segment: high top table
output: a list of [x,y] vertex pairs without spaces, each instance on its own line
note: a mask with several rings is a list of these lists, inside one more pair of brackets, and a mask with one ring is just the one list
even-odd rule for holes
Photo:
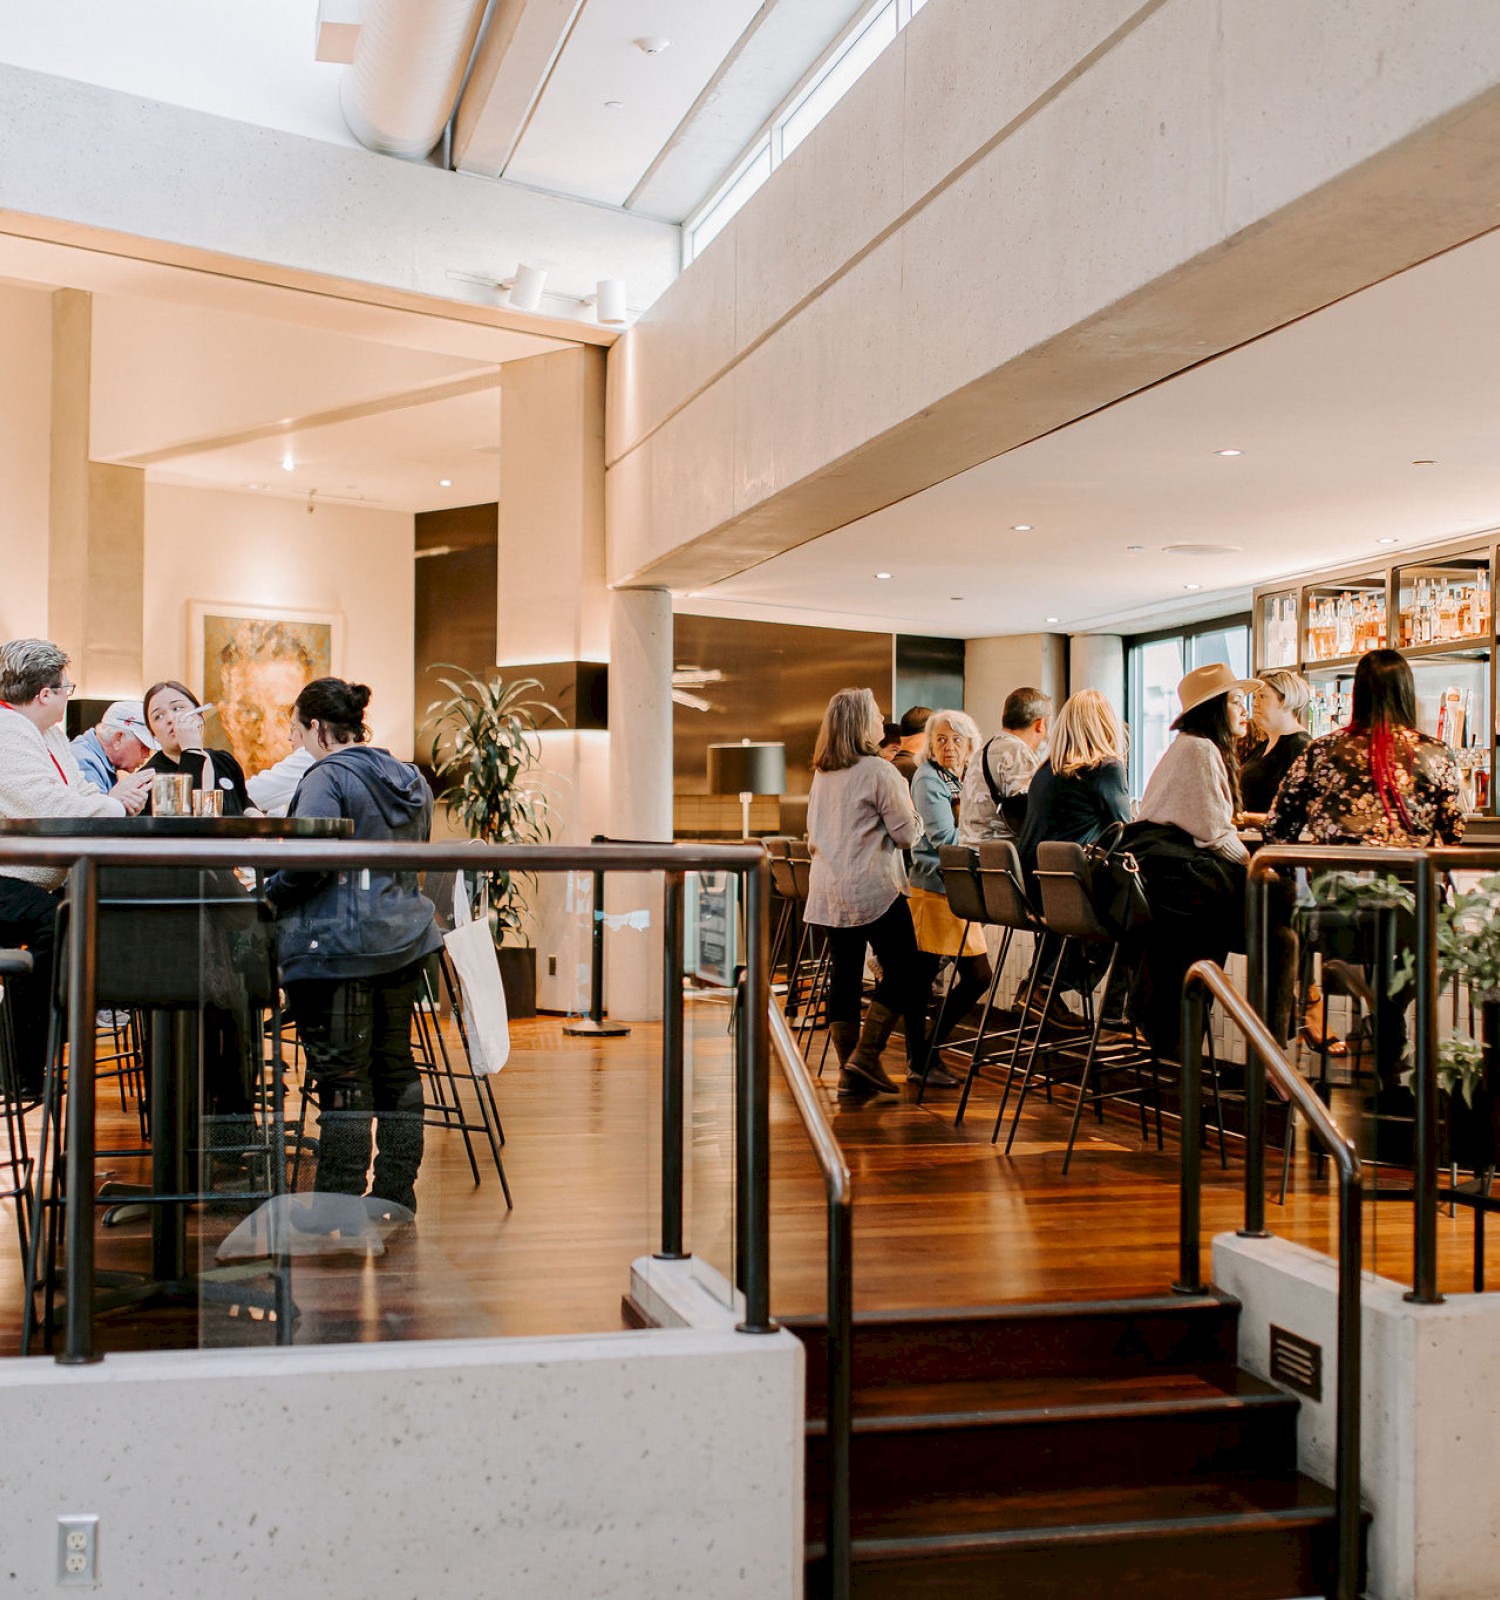
[[[197,971],[204,946],[195,936],[192,920],[217,909],[228,921],[238,910],[246,927],[255,925],[258,901],[249,892],[229,890],[230,868],[201,870],[152,862],[149,866],[101,868],[97,977],[98,1004],[104,1008],[131,1006],[147,1010],[151,1043],[149,1072],[151,1183],[147,1186],[105,1184],[97,1198],[117,1201],[137,1196],[151,1198],[152,1271],[148,1278],[117,1276],[94,1306],[98,1311],[159,1298],[198,1297],[187,1268],[186,1223],[188,1206],[200,1196],[189,1172],[190,1137],[197,1113],[197,1065],[202,983]],[[0,850],[6,836],[59,838],[322,839],[352,836],[352,823],[345,819],[150,816],[137,818],[70,819],[0,819]],[[291,1338],[286,1302],[279,1300],[278,1338]],[[218,893],[204,893],[202,878],[219,877]],[[32,1268],[40,1245],[40,1230],[33,1230]],[[267,956],[266,981],[274,984],[275,973]],[[236,1298],[251,1298],[238,1288]]]

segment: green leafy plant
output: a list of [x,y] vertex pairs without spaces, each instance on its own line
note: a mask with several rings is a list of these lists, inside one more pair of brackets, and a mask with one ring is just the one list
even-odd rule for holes
[[[1441,986],[1462,983],[1478,1001],[1500,999],[1500,876],[1491,875],[1439,905],[1437,914],[1438,974]],[[1316,875],[1309,884],[1309,899],[1297,909],[1303,920],[1314,905],[1356,910],[1390,906],[1414,912],[1415,902],[1412,890],[1387,874],[1332,872]],[[1475,1089],[1485,1083],[1486,1055],[1484,1044],[1459,1030],[1440,1040],[1437,1074],[1439,1087],[1450,1094],[1458,1090],[1472,1107]],[[1400,994],[1415,980],[1415,953],[1409,947],[1401,951],[1391,981],[1391,993]],[[1413,1069],[1402,1074],[1402,1081],[1410,1088]]]
[[[454,665],[439,664],[440,671],[455,675],[438,679],[450,694],[428,706],[426,726],[432,730],[431,764],[442,785],[436,798],[476,839],[489,844],[543,843],[552,836],[547,797],[535,775],[542,751],[536,729],[542,717],[559,715],[551,705],[527,696],[543,686],[531,677],[507,683],[498,676],[487,681]],[[502,870],[489,873],[490,913],[498,944],[520,934],[528,910],[527,889],[533,885],[530,876]]]

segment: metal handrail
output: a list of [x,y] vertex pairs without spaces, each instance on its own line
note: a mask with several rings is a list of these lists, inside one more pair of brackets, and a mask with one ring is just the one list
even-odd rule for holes
[[850,1169],[814,1086],[813,1079],[788,1023],[777,1005],[767,1007],[772,1045],[823,1174],[828,1204],[827,1239],[827,1309],[826,1354],[828,1466],[826,1547],[829,1572],[828,1592],[833,1600],[849,1600],[851,1577],[851,1490],[853,1341],[852,1181]]
[[[1270,1017],[1272,977],[1269,944],[1272,921],[1271,896],[1279,871],[1296,868],[1386,872],[1410,879],[1414,894],[1415,946],[1415,1024],[1412,1089],[1415,1103],[1412,1288],[1406,1299],[1419,1304],[1439,1304],[1443,1299],[1437,1288],[1437,1239],[1439,1152],[1437,1063],[1439,1048],[1439,986],[1437,956],[1437,914],[1442,876],[1457,870],[1500,870],[1500,846],[1457,846],[1401,849],[1369,846],[1266,845],[1254,853],[1249,864],[1247,889],[1249,997],[1261,1016]],[[1245,1101],[1246,1169],[1246,1232],[1256,1236],[1265,1233],[1265,1081],[1261,1072],[1247,1074]]]
[[[759,843],[702,842],[593,845],[499,845],[259,838],[0,834],[0,862],[67,867],[70,920],[63,958],[67,966],[70,1061],[66,1156],[67,1194],[75,1197],[91,1193],[95,1142],[94,1030],[98,923],[98,880],[100,868],[160,865],[191,869],[234,867],[302,871],[389,871],[464,870],[661,872],[666,875],[666,963],[663,1068],[664,1133],[668,1146],[662,1182],[662,1255],[680,1255],[683,1236],[683,1038],[680,987],[683,873],[720,870],[743,878],[747,937],[743,985],[747,994],[736,1035],[735,1092],[737,1274],[747,1307],[740,1331],[755,1334],[775,1331],[769,1308],[769,1016],[768,858]],[[70,1203],[65,1220],[67,1287],[64,1346],[58,1361],[76,1365],[97,1360],[93,1326],[94,1207]]]
[[1173,1288],[1182,1294],[1203,1292],[1200,1252],[1201,1226],[1202,1055],[1208,998],[1213,997],[1289,1101],[1303,1115],[1337,1167],[1339,1188],[1335,1501],[1337,1543],[1336,1600],[1357,1600],[1359,1589],[1360,1522],[1362,1168],[1355,1149],[1311,1087],[1292,1066],[1266,1024],[1217,963],[1199,960],[1189,968],[1184,987],[1182,1018],[1183,1038],[1179,1279]]

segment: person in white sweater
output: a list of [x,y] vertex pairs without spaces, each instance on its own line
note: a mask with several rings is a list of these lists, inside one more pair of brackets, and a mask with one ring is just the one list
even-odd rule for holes
[[1181,713],[1172,725],[1177,735],[1152,774],[1137,812],[1137,820],[1178,827],[1192,837],[1195,846],[1239,863],[1248,860],[1248,853],[1234,826],[1240,809],[1237,745],[1248,729],[1247,691],[1260,687],[1257,680],[1239,680],[1227,665],[1211,664],[1187,674],[1178,686]]
[[[66,676],[70,657],[56,645],[40,639],[19,639],[0,646],[0,817],[21,819],[55,817],[121,817],[140,813],[151,781],[150,773],[124,774],[107,795],[83,777],[62,727],[67,701],[75,686]],[[32,1096],[40,1090],[46,1057],[48,1008],[55,938],[55,918],[64,869],[0,862],[0,946],[28,948],[34,961],[32,974],[7,984],[22,1092]]]

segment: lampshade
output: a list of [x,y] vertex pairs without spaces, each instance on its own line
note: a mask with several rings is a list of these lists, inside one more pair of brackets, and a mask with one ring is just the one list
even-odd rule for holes
[[708,779],[710,792],[718,794],[781,794],[786,783],[785,746],[779,742],[743,742],[708,745]]

